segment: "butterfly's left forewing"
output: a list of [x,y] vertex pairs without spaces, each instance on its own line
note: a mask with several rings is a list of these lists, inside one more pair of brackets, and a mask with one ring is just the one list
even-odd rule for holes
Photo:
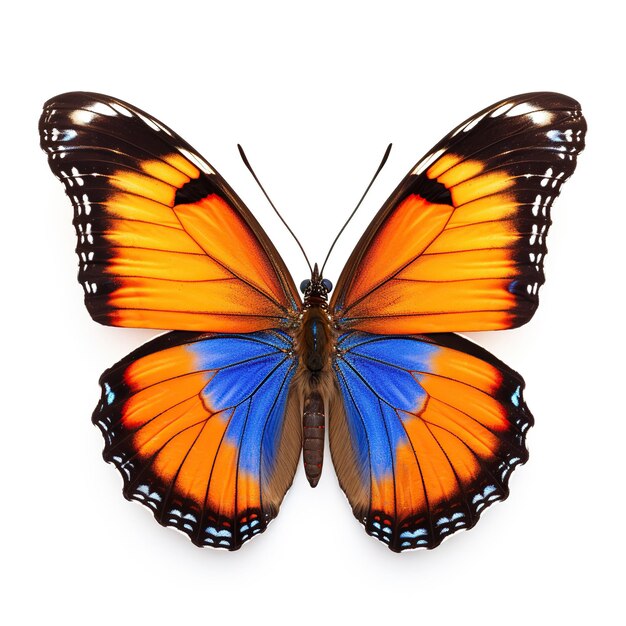
[[40,121],[41,144],[53,173],[60,179],[73,203],[79,261],[79,279],[85,291],[85,303],[93,319],[103,324],[171,330],[246,332],[280,327],[290,322],[300,306],[296,287],[276,249],[246,206],[214,168],[174,131],[139,109],[118,99],[96,93],[74,92],[57,96],[46,103]]
[[300,416],[289,403],[289,388],[295,369],[291,338],[277,330],[241,335],[169,333],[141,347],[104,373],[101,378],[102,398],[92,417],[105,437],[104,458],[118,468],[124,480],[124,495],[147,506],[161,524],[175,527],[188,535],[196,545],[237,549],[246,541],[263,530],[276,515],[284,495],[293,479],[301,447]]

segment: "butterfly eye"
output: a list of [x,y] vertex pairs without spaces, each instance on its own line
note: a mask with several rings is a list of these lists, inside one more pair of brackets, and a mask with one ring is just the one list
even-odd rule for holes
[[331,281],[327,279],[323,279],[322,281],[322,285],[326,291],[327,293],[333,290],[333,285]]
[[307,280],[303,280],[300,285],[300,291],[304,294],[309,287],[311,283],[311,280],[309,279],[305,279]]

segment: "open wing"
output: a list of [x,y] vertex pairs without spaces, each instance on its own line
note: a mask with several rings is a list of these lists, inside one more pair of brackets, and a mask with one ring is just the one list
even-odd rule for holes
[[521,326],[531,318],[538,305],[538,289],[544,281],[543,264],[552,203],[575,168],[577,155],[583,148],[586,125],[578,103],[567,96],[553,93],[531,93],[503,100],[473,116],[445,137],[410,171],[379,212],[359,242],[340,277],[331,302],[331,310],[343,329],[351,328],[375,333],[392,334],[489,330]]
[[237,335],[218,335],[190,333],[168,333],[144,345],[104,373],[101,378],[102,398],[92,417],[105,437],[104,458],[118,468],[124,480],[124,495],[149,507],[161,524],[175,527],[187,534],[196,545],[237,549],[247,540],[264,530],[271,519],[276,516],[284,494],[292,482],[301,448],[301,427],[299,411],[289,410],[289,386],[295,370],[291,340],[283,333],[272,331]]
[[41,144],[54,174],[62,181],[74,207],[74,222],[78,239],[79,279],[85,291],[85,303],[93,319],[104,324],[162,329],[232,332],[245,332],[279,327],[294,314],[300,304],[297,290],[280,256],[248,209],[213,167],[172,130],[140,110],[120,100],[99,94],[75,92],[54,97],[45,104],[40,123]]
[[515,466],[526,461],[525,434],[534,421],[522,397],[524,382],[520,376],[486,351],[457,335],[409,336],[398,337],[351,332],[340,337],[334,366],[343,400],[331,408],[329,431],[332,458],[341,484],[357,517],[365,526],[367,532],[387,544],[394,551],[416,548],[434,548],[455,531],[473,527],[485,507],[508,496],[508,479]]

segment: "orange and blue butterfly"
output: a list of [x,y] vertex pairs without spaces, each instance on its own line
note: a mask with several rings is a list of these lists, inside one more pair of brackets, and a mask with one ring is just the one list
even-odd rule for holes
[[264,530],[277,513],[303,453],[305,474],[314,487],[322,471],[326,427],[338,480],[364,529],[396,551],[435,547],[457,530],[473,528],[485,507],[507,497],[510,473],[528,458],[524,436],[534,420],[523,398],[523,377],[483,349],[453,332],[514,328],[527,322],[537,309],[552,204],[575,167],[587,128],[578,102],[556,93],[532,93],[505,99],[476,114],[452,131],[412,168],[375,217],[352,253],[335,289],[316,264],[299,291],[272,242],[240,198],[204,158],[167,126],[127,102],[94,93],[72,92],[48,100],[40,121],[41,145],[72,202],[78,243],[79,275],[89,313],[97,322],[117,326],[172,330],[139,348],[101,375],[102,396],[92,416],[105,438],[104,457],[122,473],[125,497],[149,506],[159,523],[180,529],[197,545],[235,549]]

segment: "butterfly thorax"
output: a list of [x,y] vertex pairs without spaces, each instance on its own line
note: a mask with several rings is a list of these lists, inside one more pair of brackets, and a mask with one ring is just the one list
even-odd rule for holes
[[301,329],[301,341],[299,342],[301,349],[301,357],[303,365],[314,375],[320,372],[327,367],[330,363],[332,336],[330,325],[330,320],[326,310],[316,306],[306,309],[303,314],[303,319]]
[[332,288],[331,282],[321,277],[316,263],[311,278],[302,282],[301,287],[304,297],[299,331],[296,343],[299,354],[300,361],[315,378],[318,373],[325,369],[329,369],[332,346],[332,336],[331,320],[328,310],[328,293]]

